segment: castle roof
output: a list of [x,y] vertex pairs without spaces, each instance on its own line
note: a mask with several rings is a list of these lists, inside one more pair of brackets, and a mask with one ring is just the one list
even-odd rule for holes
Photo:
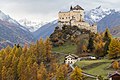
[[109,76],[109,78],[116,75],[120,76],[120,73],[116,71],[116,72],[112,74],[109,74],[108,78]]
[[83,8],[78,5],[77,5],[73,8],[71,9],[73,10],[85,10]]

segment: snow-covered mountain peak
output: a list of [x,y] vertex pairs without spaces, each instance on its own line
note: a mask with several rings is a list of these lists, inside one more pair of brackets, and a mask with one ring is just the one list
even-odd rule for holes
[[96,9],[98,9],[102,8],[101,4],[100,6],[96,7]]
[[103,18],[108,15],[115,12],[115,9],[102,8],[104,7],[101,6],[100,6],[96,7],[96,8],[85,12],[85,21],[92,23],[90,24],[98,22]]
[[28,20],[25,18],[26,19],[22,19],[18,21],[20,24],[28,29],[29,29],[30,32],[33,32],[37,30],[42,26],[45,24],[48,24],[45,22],[36,22]]
[[5,21],[9,19],[11,18],[9,16],[5,14],[0,10],[0,19]]
[[4,21],[18,25],[20,24],[15,20],[13,19],[8,15],[7,15],[0,10],[0,20]]

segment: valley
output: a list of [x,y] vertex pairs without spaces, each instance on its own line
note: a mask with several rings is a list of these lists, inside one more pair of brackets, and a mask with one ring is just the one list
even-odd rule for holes
[[[84,3],[85,6],[72,3],[66,4],[64,0],[62,4],[56,5],[52,1],[45,6],[49,5],[49,7],[40,7],[44,5],[40,3],[45,1],[41,1],[34,5],[36,1],[30,1],[29,4],[25,6],[18,10],[18,12],[25,9],[25,12],[18,14],[16,10],[15,16],[10,17],[7,12],[5,8],[5,13],[0,10],[0,80],[120,80],[120,10],[117,8],[114,9],[100,5],[95,4],[99,7],[94,8],[91,3],[91,7],[87,10],[88,6]],[[47,20],[51,20],[50,17],[54,21],[44,21]],[[19,3],[24,5],[24,1]],[[11,17],[15,18],[16,14],[17,15],[16,20]],[[12,5],[17,3],[13,1]],[[32,11],[27,11],[27,10],[35,9]],[[27,6],[31,8],[26,9]],[[38,5],[40,10],[36,11],[38,9]],[[65,9],[59,9],[63,7]],[[31,14],[34,15],[35,16],[31,16]],[[57,16],[55,19],[55,14]],[[21,17],[22,19],[17,19]],[[32,8],[29,6],[32,5]],[[40,21],[36,21],[40,19]],[[21,16],[19,15],[24,14]],[[66,7],[69,6],[69,8]],[[25,18],[28,17],[28,19]],[[63,4],[65,5],[60,5]],[[9,8],[8,11],[9,13]]]

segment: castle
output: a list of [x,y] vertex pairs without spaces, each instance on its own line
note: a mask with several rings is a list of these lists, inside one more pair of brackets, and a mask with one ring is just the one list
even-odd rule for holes
[[70,9],[70,11],[65,12],[61,12],[61,10],[58,14],[59,17],[58,21],[58,25],[61,29],[63,26],[64,25],[77,26],[81,29],[91,30],[89,31],[96,33],[97,33],[97,25],[93,24],[95,25],[90,25],[90,24],[84,21],[84,9],[78,5],[74,7],[71,6]]

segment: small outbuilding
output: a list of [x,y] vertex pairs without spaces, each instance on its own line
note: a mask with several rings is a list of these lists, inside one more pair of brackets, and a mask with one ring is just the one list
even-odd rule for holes
[[66,56],[65,59],[65,64],[73,64],[78,60],[78,56],[77,56],[73,54],[70,54]]
[[117,71],[111,74],[109,74],[109,80],[120,80],[120,73],[118,73]]

